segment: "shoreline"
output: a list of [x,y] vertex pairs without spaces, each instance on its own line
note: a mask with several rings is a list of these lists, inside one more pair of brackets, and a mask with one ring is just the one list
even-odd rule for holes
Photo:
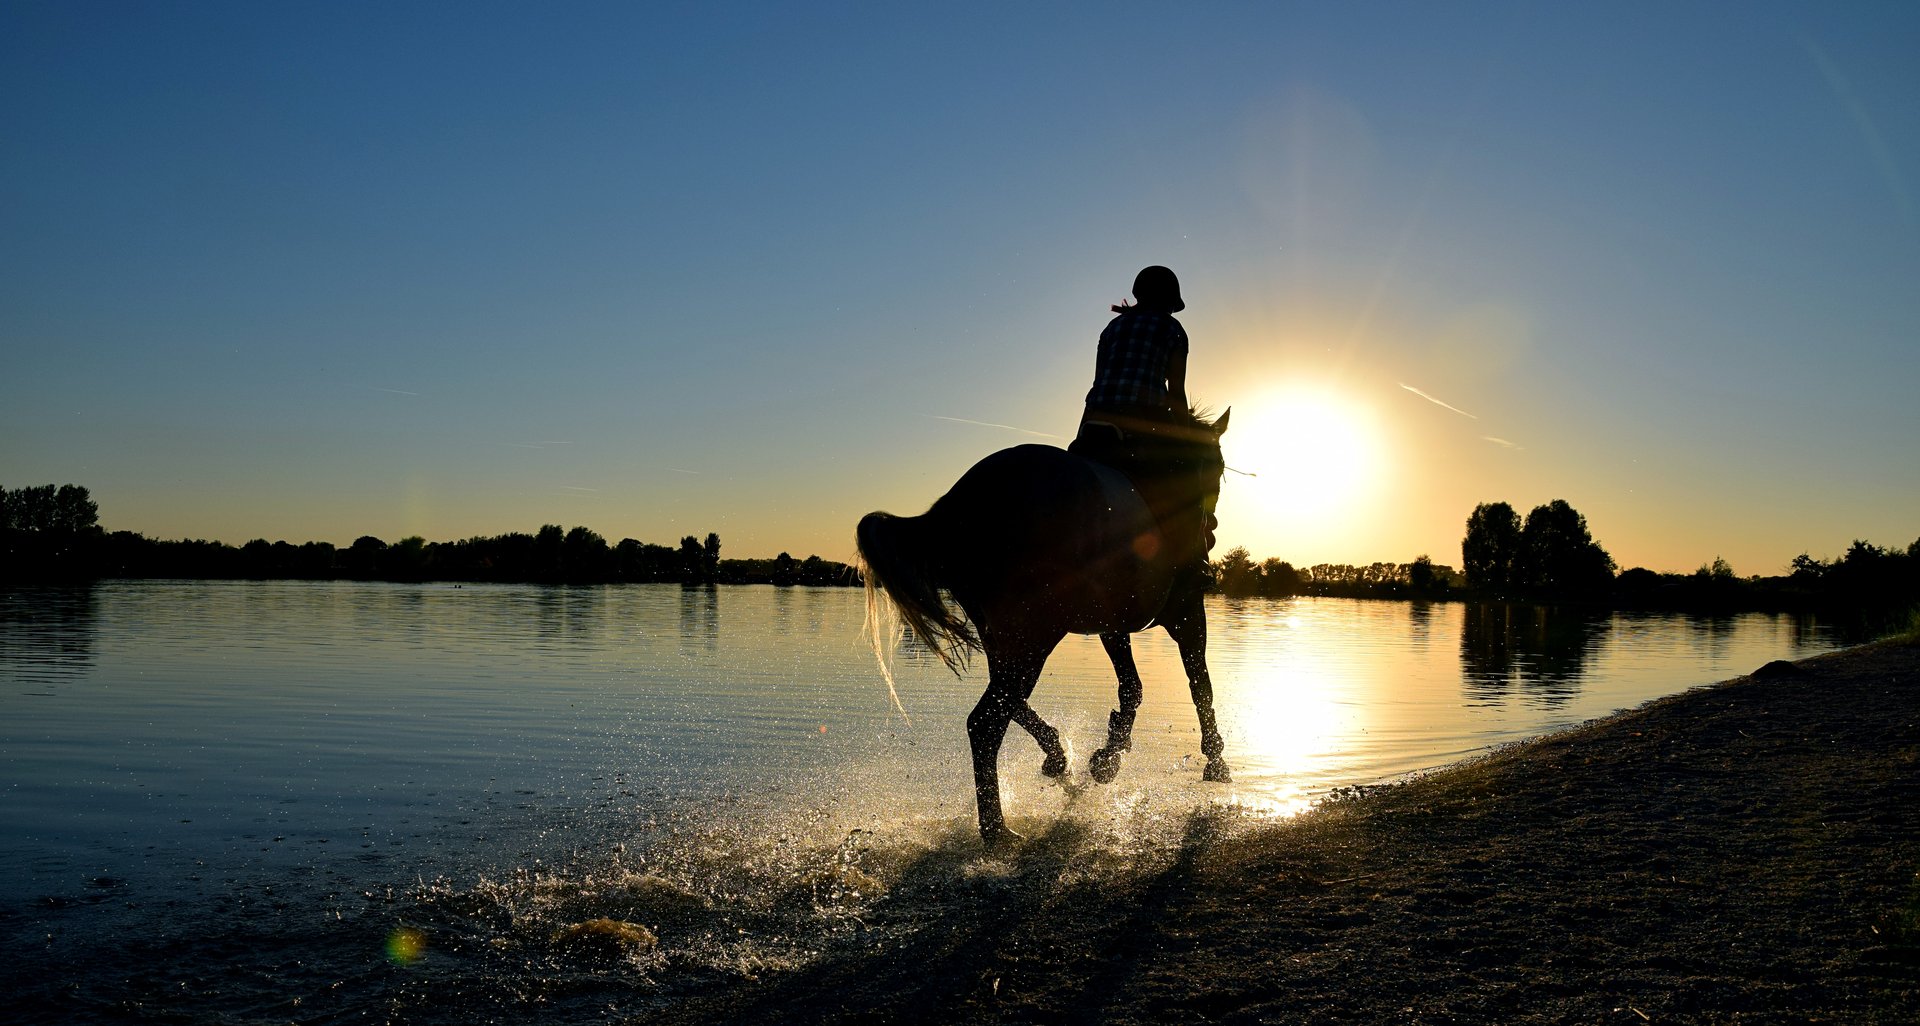
[[942,928],[833,950],[809,967],[692,994],[646,1017],[647,1022],[1520,1022],[1910,1022],[1920,1011],[1920,642],[1888,641],[1767,667],[1396,783],[1357,788],[1283,823],[1243,828],[1206,814],[1192,818],[1178,847],[1154,870],[1072,882],[1070,845],[1037,838],[1010,857],[1011,871],[1037,885],[975,890]]

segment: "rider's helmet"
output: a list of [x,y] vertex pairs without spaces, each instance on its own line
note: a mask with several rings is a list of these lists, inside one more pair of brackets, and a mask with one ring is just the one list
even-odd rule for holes
[[1164,309],[1170,312],[1178,312],[1184,309],[1184,302],[1181,297],[1179,281],[1174,272],[1165,266],[1155,265],[1142,269],[1135,278],[1132,289],[1133,296],[1140,305]]

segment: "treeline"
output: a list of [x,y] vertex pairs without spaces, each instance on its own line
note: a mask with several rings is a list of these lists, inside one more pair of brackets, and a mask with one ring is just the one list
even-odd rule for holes
[[1614,604],[1629,607],[1717,610],[1737,609],[1833,611],[1857,620],[1882,621],[1887,628],[1911,627],[1920,611],[1920,538],[1902,549],[1856,540],[1842,556],[1824,561],[1803,553],[1792,560],[1787,575],[1741,576],[1719,556],[1689,574],[1659,573],[1643,568],[1628,569],[1616,576],[1610,593]]
[[[860,583],[851,566],[810,556],[801,561],[784,552],[771,559],[722,559],[718,534],[683,537],[675,547],[626,538],[613,544],[583,525],[436,543],[414,535],[391,543],[366,535],[343,549],[326,542],[251,541],[239,546],[204,540],[154,540],[131,531],[106,532],[98,523],[98,507],[84,487],[48,485],[0,491],[0,580],[86,579],[111,576],[198,579],[345,579],[415,581],[575,583],[662,582],[846,586]],[[1639,566],[1621,572],[1577,509],[1558,499],[1534,508],[1523,520],[1508,502],[1480,503],[1466,519],[1460,571],[1421,555],[1409,563],[1295,565],[1274,557],[1256,562],[1245,548],[1234,548],[1211,564],[1217,589],[1231,596],[1463,599],[1582,603],[1683,610],[1823,610],[1907,627],[1920,607],[1920,538],[1902,549],[1857,541],[1837,559],[1796,556],[1782,576],[1742,576],[1718,556],[1688,574],[1656,572]]]
[[1230,596],[1313,596],[1580,602],[1626,607],[1713,611],[1748,610],[1829,611],[1855,619],[1878,619],[1895,628],[1908,627],[1920,605],[1920,538],[1902,549],[1857,541],[1842,556],[1825,561],[1804,553],[1793,559],[1786,574],[1741,576],[1719,556],[1690,573],[1661,573],[1639,567],[1617,572],[1615,560],[1593,536],[1585,517],[1562,499],[1535,507],[1524,519],[1506,502],[1481,503],[1468,517],[1462,542],[1463,570],[1457,571],[1422,554],[1411,563],[1323,564],[1301,568],[1274,557],[1256,563],[1245,548],[1234,548],[1212,564],[1218,589]]
[[1858,540],[1840,557],[1825,562],[1805,553],[1793,558],[1785,574],[1741,576],[1718,555],[1691,573],[1660,573],[1640,566],[1616,573],[1616,562],[1592,536],[1585,518],[1562,499],[1534,508],[1523,522],[1507,502],[1482,503],[1469,515],[1462,544],[1465,587],[1474,596],[1552,601],[1572,599],[1605,602],[1616,606],[1696,610],[1827,610],[1853,615],[1887,615],[1903,626],[1920,604],[1920,538],[1903,548],[1884,547]]
[[107,532],[98,525],[97,506],[82,486],[48,486],[0,491],[0,579],[26,580],[131,577],[190,579],[340,579],[420,581],[569,583],[676,582],[837,586],[857,583],[850,566],[812,556],[800,560],[784,552],[771,559],[722,559],[719,535],[686,536],[674,547],[626,538],[614,545],[585,526],[544,525],[537,531],[433,543],[415,535],[391,542],[365,535],[343,549],[327,542],[292,543],[257,539],[240,546],[205,540],[155,540],[131,531]]
[[1371,598],[1447,598],[1462,591],[1461,577],[1452,567],[1434,563],[1429,556],[1421,555],[1409,564],[1377,562],[1363,566],[1325,563],[1299,568],[1274,556],[1255,564],[1248,550],[1238,546],[1213,563],[1216,587],[1226,595],[1275,597],[1304,596]]

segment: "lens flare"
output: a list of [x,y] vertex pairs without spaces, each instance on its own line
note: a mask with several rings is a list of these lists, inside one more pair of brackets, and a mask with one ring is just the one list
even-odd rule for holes
[[385,948],[388,959],[396,965],[407,966],[418,961],[424,954],[426,946],[426,936],[422,931],[409,927],[399,927],[392,931],[386,939]]

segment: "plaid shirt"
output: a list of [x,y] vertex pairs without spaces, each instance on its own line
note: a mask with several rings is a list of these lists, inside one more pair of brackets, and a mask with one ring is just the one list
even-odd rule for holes
[[1094,383],[1086,398],[1087,407],[1100,409],[1165,408],[1167,401],[1167,377],[1172,356],[1187,354],[1189,341],[1181,325],[1170,314],[1143,311],[1136,308],[1116,316],[1100,335]]

